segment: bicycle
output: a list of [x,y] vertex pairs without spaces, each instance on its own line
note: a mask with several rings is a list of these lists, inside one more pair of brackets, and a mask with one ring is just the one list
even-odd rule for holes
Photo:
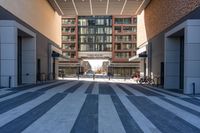
[[139,83],[142,84],[152,84],[150,85],[155,84],[154,80],[152,78],[148,77],[142,77],[144,78],[140,78]]

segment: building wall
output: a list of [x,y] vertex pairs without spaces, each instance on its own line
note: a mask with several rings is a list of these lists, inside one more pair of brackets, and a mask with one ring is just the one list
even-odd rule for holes
[[1,6],[23,21],[28,24],[35,29],[59,45],[61,45],[61,20],[60,16],[56,13],[46,0],[17,0],[17,2],[15,2],[12,0],[1,0],[0,2],[0,6]]
[[163,31],[170,26],[178,21],[189,13],[195,9],[199,6],[200,6],[200,0],[151,0],[150,4],[149,4],[145,10],[144,16],[145,18],[145,24],[147,32],[147,38],[150,39],[154,37],[158,34]]
[[160,35],[153,39],[149,41],[151,46],[151,53],[149,53],[151,56],[151,60],[148,60],[152,62],[149,64],[151,64],[150,68],[151,66],[151,76],[156,77],[154,76],[158,76],[159,77],[161,73],[160,66],[161,68],[161,62],[165,61],[164,60],[164,51],[163,53],[164,49],[164,34],[160,34]]
[[[20,81],[20,84],[29,83],[35,83],[36,81],[36,34],[17,22],[16,21],[0,20],[0,54],[1,52],[0,59],[0,86],[8,87],[9,85],[9,80],[10,78],[11,87],[16,87]],[[20,68],[21,81],[18,80],[18,71]],[[22,61],[18,61],[20,56]],[[21,51],[21,55],[19,56],[19,52],[20,51]],[[21,48],[18,46],[21,45]],[[20,40],[19,39],[20,36]]]
[[[200,1],[198,0],[167,0],[169,1],[161,0],[152,0],[149,5],[148,5],[144,11],[144,18],[146,30],[147,40],[149,45],[147,46],[152,50],[148,51],[148,55],[152,55],[151,56],[150,60],[148,60],[150,65],[148,69],[150,69],[150,71],[153,76],[157,76],[161,78],[161,63],[163,62],[166,64],[166,60],[164,60],[164,56],[166,53],[165,40],[165,33],[173,29],[182,23],[188,20],[194,20],[200,19]],[[168,74],[174,77],[179,77],[179,73],[174,74],[174,71],[178,71],[176,66],[170,67],[166,65],[165,65],[164,70],[168,72]],[[165,86],[165,88],[180,88],[179,86],[179,82],[174,79],[172,81],[168,80],[170,78],[163,77],[164,81],[164,84],[168,82],[171,85],[172,82],[176,82],[176,86]],[[190,84],[188,79],[184,81],[184,86],[191,89],[191,83]],[[143,36],[146,34],[141,32],[140,31],[141,35],[139,36]],[[141,42],[140,40],[138,45],[141,45],[142,41]],[[138,30],[142,30],[140,29],[138,28]],[[189,84],[190,86],[188,86],[188,82]],[[187,70],[186,68],[183,69]],[[176,54],[178,54],[177,51]],[[187,73],[184,74],[187,75]],[[187,93],[189,92],[184,92]],[[180,33],[177,36],[179,35]]]
[[[46,20],[44,19],[42,20],[46,23],[45,24],[40,22],[40,20],[41,18],[36,15],[35,15],[32,13],[30,13],[34,11],[29,11],[31,8],[30,9],[26,8],[20,11],[21,8],[22,7],[20,6],[24,4],[18,5],[18,3],[14,3],[16,4],[14,8],[21,7],[15,10],[19,10],[15,12],[17,13],[15,14],[11,12],[14,9],[9,9],[11,8],[7,5],[5,4],[8,4],[7,1],[0,1],[0,20],[10,20],[15,21],[23,26],[36,34],[36,58],[35,62],[37,62],[37,59],[40,59],[41,65],[40,64],[41,68],[40,74],[44,74],[49,77],[52,72],[51,71],[51,64],[52,66],[51,58],[52,46],[54,46],[58,48],[60,44],[59,41],[56,41],[55,38],[56,37],[59,37],[57,38],[61,39],[61,32],[58,33],[60,34],[56,34],[56,30],[54,33],[53,27],[55,26],[50,26],[51,24],[53,25],[53,19],[52,22],[47,20],[50,20],[51,20],[53,16],[46,15],[48,16],[48,19],[46,17],[43,11],[39,12],[35,11],[38,15],[41,14]],[[33,22],[28,22],[32,20],[27,21],[29,17],[25,20],[27,18],[23,18],[21,17],[24,12],[25,12],[30,16],[36,16],[34,17],[33,18],[35,23],[34,25]],[[47,35],[42,31],[45,29],[37,29],[39,25],[47,28],[45,32],[49,34]],[[60,18],[58,21],[59,27],[57,30],[61,28],[61,22],[59,25],[59,23],[61,20]],[[49,8],[50,9],[51,9],[50,13],[51,15],[51,11],[54,12],[48,3],[46,3]],[[55,33],[55,37],[53,37],[50,36],[50,34],[54,34]],[[34,8],[39,10],[41,10],[36,7]],[[40,2],[37,0],[39,5]],[[44,6],[45,7],[44,3],[42,2]],[[2,74],[0,71],[0,75]],[[2,80],[0,84],[3,82]],[[12,6],[11,7],[14,5],[12,4],[11,3]],[[7,8],[7,9],[4,8],[8,7]],[[35,20],[39,20],[37,21],[35,21]],[[55,20],[54,20],[55,22],[57,21]],[[42,6],[37,6],[40,7]],[[20,13],[21,11],[21,15]]]
[[145,43],[146,41],[147,43],[147,38],[146,29],[144,17],[144,11],[139,15],[137,17],[137,36],[138,34],[137,39],[137,47]]

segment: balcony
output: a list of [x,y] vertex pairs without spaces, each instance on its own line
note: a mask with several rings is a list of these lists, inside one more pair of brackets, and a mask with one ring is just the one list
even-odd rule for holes
[[76,43],[76,39],[65,39],[67,40],[63,39],[62,42],[63,43]]

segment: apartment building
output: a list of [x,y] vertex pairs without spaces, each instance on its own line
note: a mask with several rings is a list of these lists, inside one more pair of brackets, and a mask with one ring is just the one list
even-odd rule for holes
[[63,55],[69,60],[65,61],[60,61],[60,69],[64,69],[64,71],[69,71],[66,69],[71,69],[70,73],[65,74],[74,74],[78,71],[83,70],[81,65],[84,59],[107,59],[110,63],[108,67],[109,72],[116,76],[124,77],[125,75],[130,76],[136,71],[138,71],[139,66],[139,62],[129,62],[130,57],[136,54],[136,43],[137,35],[136,37],[137,27],[137,18],[134,16],[77,16],[73,17],[62,17],[62,41]]

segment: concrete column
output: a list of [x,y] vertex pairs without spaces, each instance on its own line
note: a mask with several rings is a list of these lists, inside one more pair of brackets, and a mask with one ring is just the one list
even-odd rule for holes
[[[0,23],[0,45],[1,49],[0,54],[1,54],[0,59],[1,65],[0,70],[0,74],[1,86],[9,87],[9,76],[11,76],[11,87],[16,87],[18,84],[18,70],[18,55],[17,51],[18,45],[18,36],[22,36],[22,83],[35,83],[36,81],[36,34],[31,31],[22,25],[14,21],[5,20],[1,20]],[[29,73],[29,77],[24,75],[28,75],[26,74]]]
[[0,58],[1,63],[0,72],[1,70],[0,74],[1,86],[9,87],[9,76],[11,76],[11,86],[16,86],[17,84],[17,28],[13,26],[6,26],[6,27],[1,25],[1,22],[0,25],[0,46],[1,48],[0,55],[1,53]]
[[179,89],[179,85],[180,83],[179,78],[180,72],[179,67],[180,69],[180,40],[179,38],[175,38],[167,37],[169,38],[165,38],[165,62],[164,66],[165,70],[164,78],[165,80],[164,84],[164,88],[169,89]]
[[190,94],[193,92],[193,88],[192,83],[194,82],[196,85],[196,93],[200,93],[200,35],[200,20],[189,20],[191,21],[187,21],[187,26],[185,32],[185,50],[184,67],[184,93],[189,94]]

